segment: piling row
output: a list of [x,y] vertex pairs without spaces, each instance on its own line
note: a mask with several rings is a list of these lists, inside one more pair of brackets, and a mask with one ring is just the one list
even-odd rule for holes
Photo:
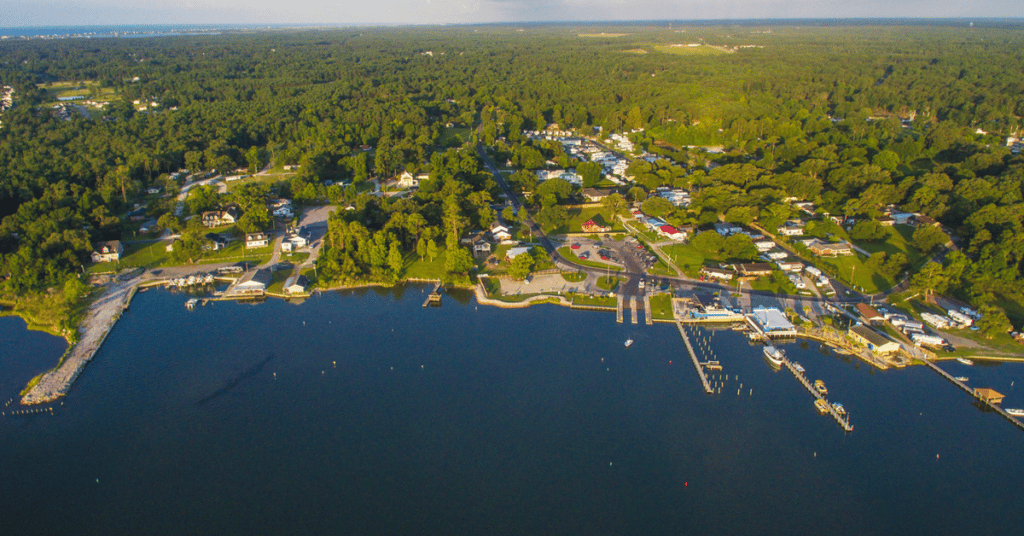
[[[781,360],[785,366],[804,386],[816,399],[827,400],[810,382],[805,376],[794,368],[792,364],[786,357]],[[831,415],[846,432],[852,432],[853,426],[849,424],[848,420],[837,412],[830,404],[827,404],[828,410]]]
[[700,364],[695,351],[690,342],[682,323],[678,321],[675,322],[684,342],[693,363],[701,380],[704,389],[706,393],[711,394],[714,392],[709,383],[702,367]]
[[939,367],[929,360],[923,360],[924,363],[933,370],[937,372],[949,381],[962,389],[973,397],[990,407],[1020,429],[1024,430],[1024,423],[1009,414],[999,406],[980,396],[976,390],[957,380],[951,375]]

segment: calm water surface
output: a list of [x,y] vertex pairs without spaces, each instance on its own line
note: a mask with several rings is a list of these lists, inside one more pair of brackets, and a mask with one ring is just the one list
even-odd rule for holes
[[[422,287],[400,289],[326,294],[296,305],[277,300],[255,305],[221,302],[187,312],[182,295],[157,290],[139,294],[55,415],[0,417],[0,493],[4,534],[589,534],[910,534],[1017,533],[1024,524],[1024,432],[972,406],[969,398],[926,368],[879,372],[809,344],[791,343],[784,348],[850,410],[855,431],[846,435],[831,419],[817,415],[811,397],[787,371],[775,372],[739,333],[702,332],[726,370],[711,380],[722,385],[721,394],[705,396],[674,325],[616,325],[613,315],[546,306],[506,311],[447,296],[443,308],[422,309]],[[28,379],[60,358],[64,341],[26,330],[16,319],[0,319],[0,394],[6,402]],[[942,366],[1007,394],[1006,407],[1024,407],[1024,366]]]

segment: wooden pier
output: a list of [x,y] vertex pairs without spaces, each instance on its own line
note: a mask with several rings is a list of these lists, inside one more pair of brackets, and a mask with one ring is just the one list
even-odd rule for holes
[[616,315],[616,322],[621,324],[623,321],[624,296],[620,294],[617,296]]
[[840,415],[831,404],[827,404],[827,400],[813,385],[803,374],[796,370],[788,359],[784,357],[782,361],[784,365],[804,386],[817,400],[824,400],[828,406],[828,411],[836,421],[847,433],[853,431],[853,426],[849,424],[847,417]]
[[684,342],[688,352],[700,378],[704,389],[707,394],[712,394],[714,391],[708,381],[705,373],[696,355],[695,351],[690,342],[682,323],[678,321],[675,322]]
[[929,367],[941,375],[946,379],[960,388],[969,394],[974,398],[985,404],[1019,428],[1024,430],[1024,423],[1009,414],[997,404],[991,402],[987,399],[979,395],[976,390],[957,380],[951,375],[929,360],[922,361]]
[[650,296],[646,295],[644,297],[645,323],[648,325],[653,325],[652,311],[651,307]]
[[423,304],[424,308],[432,305],[441,306],[441,295],[440,291],[441,287],[441,283],[437,283],[435,287],[428,296]]
[[634,325],[638,324],[638,314],[636,297],[631,295],[630,299],[631,319]]

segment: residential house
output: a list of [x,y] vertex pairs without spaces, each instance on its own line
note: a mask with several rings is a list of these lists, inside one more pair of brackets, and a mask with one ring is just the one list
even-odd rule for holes
[[715,231],[722,236],[725,237],[742,232],[742,228],[738,225],[733,223],[725,222],[716,222],[714,225]]
[[774,270],[770,264],[764,263],[745,263],[736,265],[741,276],[746,277],[755,277],[771,275]]
[[755,246],[759,252],[763,253],[767,252],[771,250],[776,246],[775,242],[769,239],[763,239],[754,242]]
[[603,189],[593,188],[584,188],[581,193],[588,202],[601,202],[615,191],[607,187]]
[[228,241],[222,236],[216,233],[207,233],[204,237],[207,243],[203,245],[204,249],[213,250],[215,251],[223,249],[227,247]]
[[820,256],[848,256],[853,255],[852,247],[849,243],[842,241],[835,243],[831,243],[815,238],[802,241],[802,244],[808,248],[814,254]]
[[510,261],[514,259],[518,256],[522,254],[529,254],[531,247],[511,247],[506,253],[506,259],[510,260]]
[[802,271],[804,266],[802,262],[792,259],[779,259],[776,263],[779,269],[786,272],[798,272]]
[[490,253],[492,249],[491,244],[482,238],[478,238],[472,242],[472,249],[474,254],[486,255]]
[[491,225],[490,232],[492,237],[495,241],[500,242],[511,239],[512,237],[509,228],[499,222],[495,222]]
[[245,237],[245,247],[249,249],[267,247],[269,244],[269,239],[268,235],[262,232],[255,233],[247,233]]
[[96,244],[92,253],[91,258],[93,262],[110,262],[119,261],[120,257],[124,251],[122,243],[118,240],[102,242]]
[[302,275],[290,276],[286,281],[283,289],[286,294],[304,294],[309,284],[306,276]]
[[663,225],[657,228],[658,234],[672,240],[681,242],[686,240],[687,234],[670,225]]
[[146,207],[138,207],[133,210],[128,212],[127,217],[130,222],[136,222],[145,221],[147,217],[146,214]]
[[403,171],[401,175],[398,178],[396,185],[399,188],[405,189],[412,188],[418,188],[420,180],[407,171]]
[[772,262],[780,260],[787,258],[790,255],[787,251],[780,248],[775,248],[768,251],[761,255],[761,258]]
[[884,337],[869,327],[862,325],[856,325],[849,329],[848,334],[853,340],[859,344],[866,346],[876,354],[885,355],[892,354],[898,352],[900,348],[899,344]]
[[777,230],[778,233],[783,236],[802,236],[804,232],[804,222],[797,220],[791,220],[786,222],[783,226],[780,226]]
[[207,227],[216,227],[224,225],[228,225],[236,223],[238,218],[237,209],[234,207],[228,207],[227,209],[220,211],[211,211],[203,212],[201,216],[203,225]]
[[158,223],[156,219],[150,219],[141,225],[139,231],[141,233],[148,233],[159,229]]
[[582,231],[586,233],[603,233],[607,232],[611,230],[611,226],[603,226],[596,223],[593,219],[589,219],[581,225]]
[[735,273],[731,268],[727,268],[710,266],[703,266],[700,271],[701,274],[709,278],[725,280],[730,280],[734,277]]

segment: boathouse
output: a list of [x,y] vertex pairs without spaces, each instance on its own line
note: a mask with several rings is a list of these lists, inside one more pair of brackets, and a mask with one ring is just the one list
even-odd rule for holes
[[975,391],[979,398],[991,404],[1000,404],[1006,396],[990,388],[977,388]]
[[794,337],[797,333],[795,326],[789,321],[784,313],[777,308],[770,308],[758,307],[753,309],[750,317],[757,327],[766,335],[770,337]]

